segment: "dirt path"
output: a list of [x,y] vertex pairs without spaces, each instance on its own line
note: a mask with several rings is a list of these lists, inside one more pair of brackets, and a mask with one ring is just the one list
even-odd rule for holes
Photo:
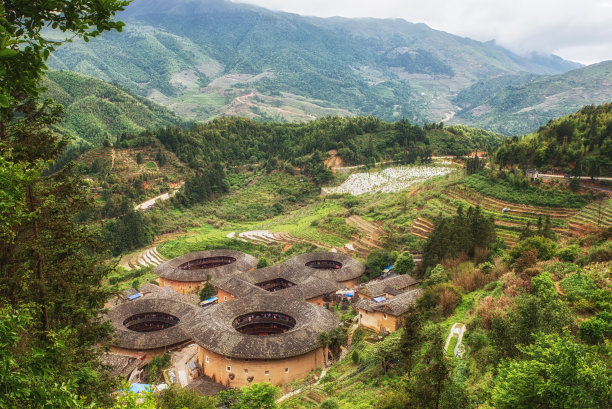
[[114,147],[112,148],[111,149],[111,166],[110,170],[112,171],[113,167],[114,169],[115,155],[115,151]]

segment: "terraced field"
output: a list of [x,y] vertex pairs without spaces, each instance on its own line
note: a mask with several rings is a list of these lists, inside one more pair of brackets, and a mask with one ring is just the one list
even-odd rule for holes
[[537,224],[539,218],[550,217],[553,230],[562,237],[569,237],[585,229],[587,225],[612,226],[612,200],[608,199],[592,203],[581,209],[559,208],[540,206],[532,206],[508,202],[481,194],[473,189],[461,184],[455,184],[448,187],[435,199],[427,202],[420,213],[419,217],[413,220],[410,229],[411,233],[419,238],[426,239],[433,229],[433,220],[438,214],[449,215],[454,214],[459,206],[480,205],[485,214],[494,216],[498,235],[510,246],[516,244],[522,230],[530,223],[534,228]]

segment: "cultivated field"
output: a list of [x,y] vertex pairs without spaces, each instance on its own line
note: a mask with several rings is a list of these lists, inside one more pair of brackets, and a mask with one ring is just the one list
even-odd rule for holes
[[403,166],[401,167],[394,167],[385,169],[381,171],[351,174],[340,186],[326,189],[327,193],[336,193],[340,194],[347,193],[354,195],[359,195],[367,193],[389,193],[398,192],[412,185],[432,178],[436,176],[448,175],[453,169],[447,166]]

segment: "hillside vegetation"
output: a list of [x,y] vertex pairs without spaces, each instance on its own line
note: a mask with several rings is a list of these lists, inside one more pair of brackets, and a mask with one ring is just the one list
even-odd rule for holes
[[546,171],[554,171],[568,173],[577,176],[612,176],[612,103],[598,106],[588,106],[571,115],[557,119],[540,128],[534,133],[526,136],[505,141],[496,154],[496,160],[501,166],[510,165],[518,165],[521,169],[536,168]]
[[52,68],[77,71],[106,81],[119,83],[138,93],[161,103],[188,118],[203,120],[222,115],[237,115],[263,119],[302,121],[329,115],[374,115],[386,120],[396,120],[403,117],[419,122],[441,121],[459,110],[449,97],[479,81],[527,73],[538,74],[558,74],[581,66],[553,56],[519,56],[492,43],[482,43],[432,29],[423,24],[413,24],[402,20],[314,18],[272,11],[250,5],[218,0],[193,0],[165,1],[135,0],[122,15],[128,23],[124,34],[111,34],[87,43],[78,41],[55,52],[51,61]]
[[49,71],[43,84],[47,88],[42,98],[51,98],[57,103],[63,105],[65,110],[65,118],[57,128],[61,133],[71,138],[75,142],[81,142],[90,146],[101,146],[104,139],[115,140],[121,134],[140,132],[146,129],[154,129],[159,127],[179,124],[184,121],[167,109],[145,98],[138,96],[123,88],[109,84],[95,78],[89,77],[73,72]]
[[510,135],[518,135],[532,132],[549,121],[572,113],[586,105],[601,104],[612,101],[612,61],[606,61],[558,75],[541,77],[530,75],[503,77],[487,80],[475,84],[459,93],[453,100],[461,109],[450,123],[462,123]]

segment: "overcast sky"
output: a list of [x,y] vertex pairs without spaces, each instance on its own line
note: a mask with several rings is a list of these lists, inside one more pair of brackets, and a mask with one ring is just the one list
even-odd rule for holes
[[534,51],[557,54],[563,58],[587,64],[612,59],[612,0],[366,0],[232,0],[238,2],[255,4],[269,9],[286,11],[305,15],[325,17],[333,16],[356,17],[400,18],[412,22],[422,22],[433,28],[483,41],[495,39],[498,43],[518,53]]

